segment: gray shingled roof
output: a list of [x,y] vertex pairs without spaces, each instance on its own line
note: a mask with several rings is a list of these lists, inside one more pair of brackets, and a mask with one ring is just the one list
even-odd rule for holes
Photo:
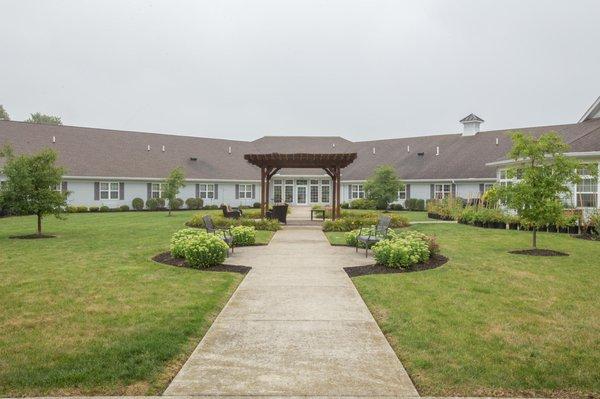
[[[365,180],[377,165],[392,164],[402,179],[442,179],[495,178],[495,169],[485,164],[504,158],[510,147],[509,132],[517,130],[537,136],[549,131],[556,131],[572,146],[571,151],[600,151],[600,119],[573,124],[480,132],[472,136],[453,134],[357,142],[352,142],[340,137],[311,136],[297,137],[267,136],[251,142],[242,141],[64,126],[40,125],[21,122],[0,121],[0,145],[10,143],[17,153],[32,153],[48,147],[58,151],[60,164],[66,167],[69,176],[164,178],[174,167],[183,166],[187,177],[196,179],[259,180],[259,170],[245,161],[242,156],[247,153],[316,153],[358,152],[357,160],[341,172],[343,180]],[[280,174],[324,175],[323,171],[316,169],[283,169]],[[435,156],[437,146],[441,153]]]

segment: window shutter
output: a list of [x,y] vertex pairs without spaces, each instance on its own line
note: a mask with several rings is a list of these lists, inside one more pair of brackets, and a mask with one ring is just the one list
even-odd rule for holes
[[433,199],[434,197],[434,184],[430,184],[430,199]]
[[410,199],[410,184],[406,184],[405,189],[406,189],[406,193],[405,197],[406,199]]
[[214,199],[218,199],[218,184],[214,184]]
[[63,181],[61,185],[61,189],[62,193],[66,193],[68,190],[68,183],[65,181]]
[[348,188],[348,198],[349,200],[352,199],[352,185],[349,185]]
[[195,198],[199,198],[200,196],[200,184],[196,184],[195,187]]
[[452,197],[456,197],[456,184],[452,183],[451,188],[451,193]]
[[256,185],[254,184],[252,184],[252,199],[255,199],[256,195]]
[[119,182],[119,200],[124,200],[124,191],[125,183],[123,182]]
[[147,199],[150,199],[152,194],[152,183],[147,183]]
[[239,199],[239,184],[235,184],[235,199]]
[[479,193],[482,194],[484,193],[485,187],[483,183],[480,183],[479,186]]
[[96,200],[96,201],[100,199],[100,182],[94,182],[94,200]]

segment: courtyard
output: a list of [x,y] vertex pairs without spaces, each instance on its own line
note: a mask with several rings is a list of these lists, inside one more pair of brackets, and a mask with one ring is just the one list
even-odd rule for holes
[[[165,212],[72,214],[64,221],[47,218],[47,231],[57,235],[56,239],[16,240],[7,237],[21,233],[34,221],[32,217],[3,218],[0,227],[1,319],[0,396],[81,395],[237,394],[358,394],[405,395],[413,388],[422,396],[595,396],[598,392],[599,301],[597,295],[600,249],[598,242],[576,239],[566,234],[540,233],[540,245],[569,253],[568,257],[531,257],[508,254],[508,250],[527,247],[531,236],[526,232],[486,229],[456,224],[420,223],[408,228],[436,236],[448,263],[437,269],[411,273],[371,275],[348,279],[342,268],[374,261],[351,248],[329,246],[326,240],[340,245],[343,233],[321,233],[318,226],[292,226],[275,233],[257,231],[257,243],[271,245],[239,248],[225,262],[253,267],[248,275],[188,269],[153,263],[151,257],[168,249],[170,235],[181,228],[194,212],[180,211],[167,218]],[[411,220],[426,221],[423,213],[400,212]],[[328,359],[317,371],[310,361]],[[258,328],[268,322],[280,328]]]

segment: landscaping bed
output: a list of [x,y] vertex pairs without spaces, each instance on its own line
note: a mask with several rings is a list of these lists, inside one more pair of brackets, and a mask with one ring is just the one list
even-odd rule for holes
[[[152,257],[153,261],[164,264],[173,266],[182,267],[193,268],[185,259],[173,257],[170,252],[164,252]],[[252,267],[236,265],[221,264],[201,269],[205,271],[220,272],[232,272],[237,273],[244,274],[248,273]]]
[[428,270],[437,268],[447,263],[448,259],[442,255],[434,254],[427,261],[414,265],[409,269],[389,267],[384,265],[378,264],[365,265],[361,266],[345,267],[344,268],[349,277],[355,277],[374,274],[384,274],[403,273],[407,273]]
[[514,254],[522,255],[537,256],[569,256],[568,254],[563,252],[546,249],[526,249],[524,250],[515,250],[509,251],[509,253]]

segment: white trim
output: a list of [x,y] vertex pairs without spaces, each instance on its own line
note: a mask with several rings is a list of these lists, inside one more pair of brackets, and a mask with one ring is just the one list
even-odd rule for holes
[[[579,157],[583,158],[592,157],[600,157],[600,151],[589,151],[585,152],[567,152],[562,155],[570,157]],[[517,163],[522,163],[528,160],[524,158],[516,160],[510,160],[512,159],[506,160],[496,161],[484,164],[487,166],[497,166],[510,164]],[[551,158],[551,156],[547,156],[547,158]]]
[[587,110],[579,120],[578,123],[584,122],[588,119],[590,115],[594,114],[599,111],[600,111],[600,95],[596,100]]
[[[141,177],[122,177],[90,176],[63,176],[64,179],[77,180],[92,180],[96,181],[103,180],[134,181],[155,182],[164,182],[167,178]],[[238,179],[199,179],[195,178],[193,179],[185,179],[186,182],[217,182],[215,183],[224,182],[243,183],[247,182],[252,183],[260,182],[260,180]]]

